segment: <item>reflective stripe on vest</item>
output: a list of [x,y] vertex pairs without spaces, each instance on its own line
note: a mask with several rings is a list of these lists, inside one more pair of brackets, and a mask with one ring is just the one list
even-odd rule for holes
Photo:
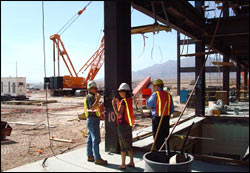
[[129,107],[127,102],[126,99],[123,99],[125,103],[126,107],[127,115],[129,121],[129,125],[132,126],[133,125],[131,119]]
[[[160,92],[158,91],[156,92],[157,96],[157,103],[158,105],[156,109],[156,114],[158,114],[158,116],[161,116],[162,114],[162,112],[164,108],[166,101],[167,101],[167,106],[165,112],[164,111],[163,116],[166,111],[166,116],[169,116],[170,115],[170,111],[171,107],[170,108],[171,104],[171,95],[167,92],[163,91],[161,92],[165,92],[167,95],[167,100],[166,100],[162,101],[162,99],[160,95]],[[157,108],[158,108],[158,112],[157,113]],[[162,106],[163,104],[163,108]]]
[[159,113],[158,117],[159,116],[163,115],[161,113],[161,100],[159,92],[157,90],[156,94],[157,94],[159,109],[158,107]]
[[[87,104],[87,97],[85,97],[84,100],[84,110],[86,118],[88,118],[89,114],[89,112]],[[101,113],[100,112],[99,106],[98,106],[95,112],[97,117],[100,117]]]

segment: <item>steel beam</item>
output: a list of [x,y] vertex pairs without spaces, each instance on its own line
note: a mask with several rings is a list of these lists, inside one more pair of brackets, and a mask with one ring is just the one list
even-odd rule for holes
[[180,40],[180,45],[186,45],[189,44],[187,45],[194,44],[195,44],[195,41],[192,39],[188,39],[184,40]]
[[[245,16],[234,16],[223,18],[220,19],[220,26],[224,26],[223,27],[219,27],[217,33],[216,32],[216,37],[231,35],[235,35],[248,34],[249,36],[249,16],[247,15]],[[207,24],[207,29],[211,31],[215,31],[214,30],[218,21],[218,18],[214,19],[208,19],[208,23],[210,23],[211,24]],[[211,36],[212,38],[212,33]]]
[[[192,5],[188,2],[184,0],[170,0],[168,1],[164,1],[164,5],[166,9],[170,24],[171,23],[172,28],[179,31],[184,34],[194,39],[195,40],[202,40],[201,35],[205,35],[209,34],[205,32],[205,29],[203,30],[202,26],[205,25],[205,18],[200,15]],[[147,4],[151,4],[151,0],[140,1],[142,0],[133,0],[132,2],[132,6],[137,10],[153,18],[154,18],[153,9],[152,11],[152,6]],[[162,7],[159,1],[159,4],[155,3],[155,10],[157,14],[155,15],[157,20],[167,25],[168,23],[162,9]],[[197,33],[193,32],[196,29]],[[204,32],[201,34],[199,33]]]
[[[195,78],[197,79],[199,75],[200,74],[201,74],[195,91],[195,115],[198,116],[205,115],[205,85],[206,87],[205,78],[205,67],[202,72],[201,72],[203,64],[205,63],[205,55],[196,55],[195,58]],[[196,53],[201,52],[205,52],[205,46],[204,42],[197,42],[195,45],[195,51]],[[204,10],[203,12],[202,6],[204,6],[204,0],[198,0],[200,1],[195,1],[195,7],[199,10],[202,15],[204,15]]]
[[104,19],[105,27],[104,25],[105,39],[105,89],[104,100],[106,113],[105,120],[105,132],[106,130],[105,139],[105,151],[109,152],[118,153],[120,152],[117,131],[117,127],[116,116],[113,111],[112,104],[112,100],[120,84],[124,82],[128,83],[131,87],[131,8],[130,1],[104,1]]
[[[204,16],[199,11],[197,7],[193,7],[188,1],[182,0],[172,0],[164,1],[164,4],[169,21],[167,22],[161,5],[161,1],[155,3],[155,15],[153,12],[150,0],[143,0],[145,1],[137,0],[133,0],[132,6],[139,11],[153,18],[155,16],[157,20],[167,25],[169,22],[170,24],[172,28],[186,35],[191,38],[195,41],[204,41],[207,47],[210,43],[218,20],[218,18],[205,20]],[[245,14],[241,14],[243,15],[226,17],[221,20],[212,49],[217,52],[230,58],[234,58],[238,53],[242,56],[248,53],[245,47],[233,52],[230,51],[227,47],[230,46],[229,42],[234,36],[237,40],[231,45],[239,44],[243,40],[237,37],[244,37],[244,40],[248,40],[249,34],[249,15]],[[224,16],[227,16],[228,11],[224,10]],[[249,44],[242,43],[248,47]],[[230,56],[232,52],[234,56]],[[240,63],[248,65],[247,63]],[[221,45],[227,45],[225,46]]]
[[[223,66],[215,67],[217,66],[209,66],[205,67],[205,72],[208,73],[212,73],[223,72],[224,68]],[[194,73],[195,71],[195,67],[181,67],[180,70],[181,73]],[[231,72],[235,72],[237,71],[236,68],[237,67],[228,67],[230,73]]]

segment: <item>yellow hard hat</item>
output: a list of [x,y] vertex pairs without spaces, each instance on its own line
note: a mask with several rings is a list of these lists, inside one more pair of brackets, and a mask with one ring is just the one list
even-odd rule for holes
[[163,81],[161,79],[157,79],[156,81],[155,79],[154,85],[163,85]]

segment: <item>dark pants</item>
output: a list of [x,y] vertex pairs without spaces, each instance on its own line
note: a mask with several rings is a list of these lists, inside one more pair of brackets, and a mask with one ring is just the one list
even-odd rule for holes
[[118,124],[117,128],[119,141],[121,152],[132,151],[132,127],[127,124],[122,125]]
[[[158,151],[164,142],[165,142],[165,138],[167,138],[169,134],[169,126],[170,116],[164,116],[162,122],[160,130],[158,134],[158,135],[157,139],[155,143],[155,147]],[[153,117],[152,120],[152,126],[153,136],[155,139],[155,137],[157,130],[160,120],[161,117]],[[167,148],[169,151],[169,139],[167,143],[168,148]],[[163,147],[162,150],[165,150],[165,147]]]

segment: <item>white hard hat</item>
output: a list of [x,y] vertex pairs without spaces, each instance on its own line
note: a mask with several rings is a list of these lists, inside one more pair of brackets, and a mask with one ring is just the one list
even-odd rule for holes
[[87,89],[89,89],[93,87],[97,88],[97,85],[95,81],[89,81],[87,87]]
[[126,83],[122,83],[119,87],[118,91],[125,90],[130,91],[130,88],[128,84]]

